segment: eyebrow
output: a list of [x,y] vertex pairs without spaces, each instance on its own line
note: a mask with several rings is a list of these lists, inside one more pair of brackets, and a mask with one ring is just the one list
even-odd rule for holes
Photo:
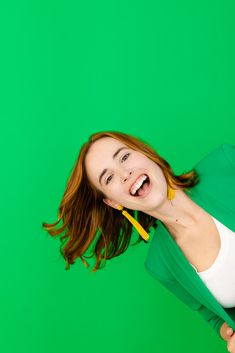
[[[127,149],[130,147],[121,147],[113,154],[112,158],[115,159],[121,150],[122,151],[123,149]],[[109,169],[105,168],[102,172],[99,177],[99,182],[101,185],[101,180],[104,175],[107,171]]]

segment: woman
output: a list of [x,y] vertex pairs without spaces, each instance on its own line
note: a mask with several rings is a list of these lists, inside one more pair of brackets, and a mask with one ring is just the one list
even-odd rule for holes
[[[119,132],[99,132],[90,136],[89,141],[82,146],[79,156],[68,182],[59,210],[58,221],[52,224],[43,223],[44,228],[53,236],[57,235],[66,230],[66,234],[60,238],[68,241],[60,251],[67,262],[66,270],[79,256],[87,268],[88,264],[84,254],[95,240],[95,245],[92,255],[96,255],[96,263],[93,272],[99,269],[102,260],[110,259],[123,253],[129,245],[134,225],[140,235],[138,241],[147,241],[149,237],[148,232],[152,226],[156,231],[149,248],[145,264],[147,271],[193,310],[197,310],[227,344],[228,352],[235,352],[235,283],[223,276],[223,293],[216,286],[215,277],[228,272],[228,264],[234,260],[229,251],[225,254],[225,243],[235,247],[235,146],[224,144],[204,158],[193,170],[176,176],[168,163],[152,148],[141,139]],[[202,274],[208,273],[212,268],[215,274],[209,278],[210,282],[203,278]],[[54,229],[62,218],[64,224],[58,229]],[[234,277],[230,266],[229,274]],[[227,259],[222,262],[222,254]],[[221,266],[217,266],[220,259]],[[139,222],[135,221],[135,215]]]

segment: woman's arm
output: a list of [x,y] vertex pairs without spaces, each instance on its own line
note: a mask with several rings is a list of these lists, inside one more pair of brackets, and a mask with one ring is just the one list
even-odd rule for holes
[[[148,273],[156,279],[165,287],[175,295],[182,302],[193,310],[198,312],[212,328],[217,334],[221,339],[226,340],[227,336],[226,335],[226,328],[228,328],[224,325],[224,320],[200,303],[187,292],[181,285],[181,284],[175,281],[168,281],[161,279],[153,272],[148,268],[145,263],[146,270],[147,268]],[[223,336],[220,335],[223,334]]]
[[217,315],[199,302],[197,302],[198,305],[195,304],[195,298],[193,298],[193,303],[192,300],[192,296],[177,282],[168,282],[159,280],[160,284],[161,283],[186,305],[192,309],[193,310],[199,313],[217,334],[220,338],[220,339],[224,339],[225,335],[224,334],[224,330],[226,330],[225,325],[224,326],[222,330],[224,337],[221,336],[221,332],[220,331],[224,322],[224,320]]

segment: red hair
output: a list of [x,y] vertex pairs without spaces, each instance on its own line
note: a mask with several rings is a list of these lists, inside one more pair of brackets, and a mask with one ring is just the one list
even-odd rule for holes
[[[84,258],[96,257],[96,264],[92,271],[94,272],[102,267],[101,261],[110,259],[121,254],[126,251],[130,243],[133,229],[131,223],[123,216],[121,212],[105,204],[102,199],[106,196],[94,187],[88,180],[85,168],[85,157],[91,145],[100,138],[106,137],[110,137],[118,140],[132,149],[142,153],[161,167],[167,182],[172,186],[176,185],[183,190],[194,186],[199,182],[197,172],[194,170],[175,176],[169,163],[164,159],[150,146],[141,139],[124,133],[112,131],[93,133],[89,138],[87,142],[83,144],[69,179],[59,207],[59,212],[57,221],[50,224],[43,222],[41,226],[52,236],[56,236],[64,231],[64,235],[60,237],[61,243],[60,251],[67,263],[65,270],[69,269],[70,264],[74,264],[76,259],[80,258],[85,266],[89,267],[88,263]],[[152,226],[156,229],[157,226],[155,218],[143,212],[127,209],[130,214],[137,219],[147,232]],[[94,241],[95,243],[90,256],[84,255]],[[140,236],[134,245],[142,241],[147,242]],[[56,225],[62,220],[62,226],[56,230]]]

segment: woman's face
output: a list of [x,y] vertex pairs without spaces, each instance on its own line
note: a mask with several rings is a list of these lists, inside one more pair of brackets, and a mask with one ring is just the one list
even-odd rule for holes
[[[106,197],[102,200],[108,205],[115,208],[120,204],[124,207],[134,210],[139,210],[144,212],[154,210],[162,204],[167,199],[167,185],[165,177],[160,167],[150,159],[143,154],[130,148],[121,142],[110,137],[104,137],[94,142],[91,146],[86,156],[85,163],[86,172],[89,179],[96,188],[104,193]],[[132,195],[141,184],[146,177],[147,178],[143,185],[142,190],[136,191],[140,194],[136,196]]]

